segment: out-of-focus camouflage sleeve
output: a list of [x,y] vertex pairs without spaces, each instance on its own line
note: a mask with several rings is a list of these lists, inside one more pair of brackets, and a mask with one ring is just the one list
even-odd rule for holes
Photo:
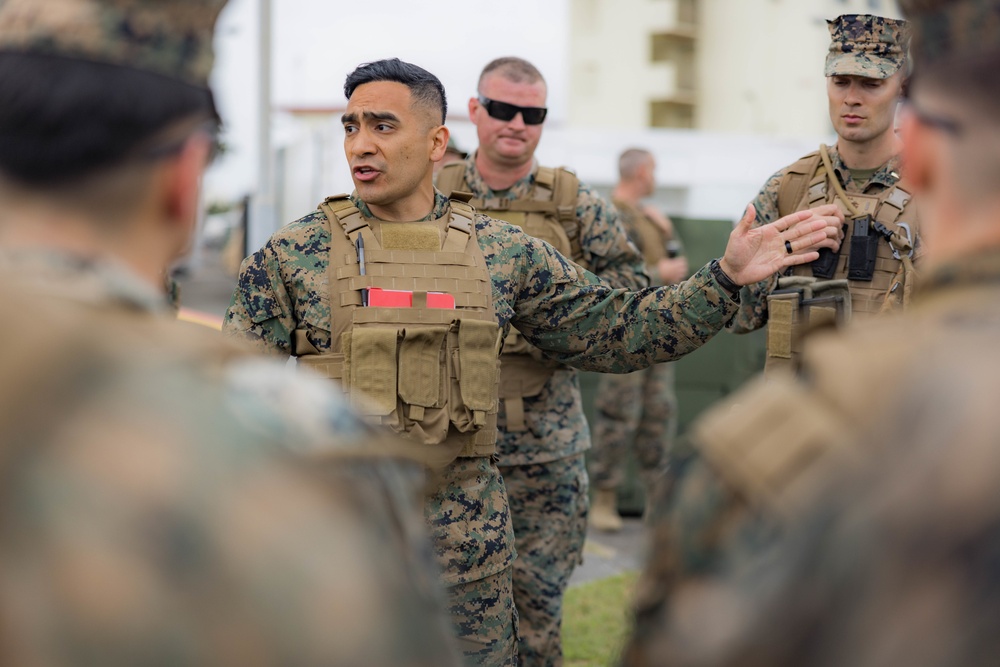
[[[329,233],[324,214],[317,211],[277,231],[265,245],[242,263],[237,286],[223,324],[223,330],[226,334],[245,339],[262,351],[288,355],[293,353],[292,333],[297,327],[296,313],[308,310],[319,318],[329,317],[329,309],[321,289],[312,289],[315,285],[302,283],[318,276],[323,277],[328,263]],[[294,304],[289,293],[289,286],[294,287],[295,298],[308,300],[308,304]]]
[[[400,487],[390,459],[343,458],[346,452],[317,447],[320,435],[287,423],[269,427],[286,403],[270,407],[271,416],[256,422],[244,421],[233,408],[248,396],[231,390],[232,380],[168,359],[142,361],[105,348],[65,347],[58,391],[28,393],[21,398],[20,447],[4,472],[18,483],[3,486],[4,558],[0,568],[4,630],[17,639],[2,646],[3,664],[273,664],[306,664],[396,666],[458,665],[438,592],[424,590],[431,578],[420,575],[420,556],[412,560],[400,524],[419,530],[420,519],[413,501],[396,501],[383,489]],[[281,448],[279,439],[289,434],[328,456],[305,464]],[[267,381],[279,362],[252,358],[236,374]],[[51,411],[60,414],[58,427],[52,426]]]
[[720,542],[745,513],[746,505],[698,454],[688,440],[682,440],[670,457],[671,476],[665,477],[658,489],[648,518],[650,535],[647,560],[636,589],[634,601],[633,631],[622,652],[622,665],[629,667],[650,667],[661,664],[660,645],[664,629],[668,625],[669,604],[682,584],[710,576],[719,566]]
[[[738,334],[751,332],[761,328],[767,323],[767,297],[776,286],[777,275],[766,280],[743,287],[741,291],[740,307],[736,316],[728,326],[731,331]],[[784,168],[771,176],[753,201],[756,214],[755,227],[772,223],[779,219],[778,192],[781,181],[785,174]]]
[[650,286],[650,279],[645,270],[641,254],[631,241],[615,207],[582,182],[579,188],[577,204],[577,217],[581,226],[581,246],[584,266],[614,287],[634,290]]
[[477,228],[493,282],[495,303],[501,324],[513,324],[533,344],[558,361],[586,370],[623,373],[675,359],[698,348],[724,327],[736,311],[737,305],[704,267],[688,280],[677,285],[631,291],[609,287],[593,274],[570,262],[547,243],[529,236],[514,226],[479,215]]

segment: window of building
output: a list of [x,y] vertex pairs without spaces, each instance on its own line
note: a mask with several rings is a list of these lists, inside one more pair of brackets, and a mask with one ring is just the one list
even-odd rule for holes
[[650,127],[691,129],[694,127],[694,105],[682,102],[663,100],[650,102]]
[[677,17],[679,26],[696,26],[698,21],[697,0],[678,0],[678,13]]

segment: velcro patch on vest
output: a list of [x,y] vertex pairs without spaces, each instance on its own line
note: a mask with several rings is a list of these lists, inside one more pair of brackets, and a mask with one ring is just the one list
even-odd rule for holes
[[437,408],[443,405],[441,393],[441,374],[445,361],[442,356],[449,327],[433,327],[417,329],[406,329],[401,345],[399,368],[399,396],[405,403],[426,408]]
[[381,223],[382,245],[383,249],[408,250],[439,250],[441,246],[440,232],[437,226],[433,224],[417,223],[386,223]]
[[352,398],[359,394],[364,398],[358,401],[352,400],[352,406],[364,415],[387,416],[397,407],[397,331],[389,329],[374,329],[358,329],[351,332],[350,351],[350,381],[352,389]]
[[494,322],[462,320],[459,330],[459,353],[461,369],[461,393],[464,404],[476,413],[475,420],[485,419],[485,413],[495,408],[497,376],[497,357],[500,341],[500,330]]
[[768,313],[767,350],[768,356],[788,359],[792,358],[792,340],[794,333],[796,311],[798,307],[798,295],[793,299],[773,296],[768,299]]

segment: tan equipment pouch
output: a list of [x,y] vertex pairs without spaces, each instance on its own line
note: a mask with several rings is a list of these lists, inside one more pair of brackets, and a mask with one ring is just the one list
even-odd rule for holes
[[[495,452],[498,380],[501,334],[492,304],[492,282],[476,237],[471,206],[453,200],[449,223],[383,223],[380,237],[346,196],[327,199],[321,206],[328,219],[340,223],[331,226],[330,297],[331,352],[320,354],[302,331],[295,333],[295,352],[300,362],[340,382],[355,408],[368,419],[429,448],[420,457],[434,467],[444,466],[458,456],[488,456]],[[376,288],[411,292],[412,307],[363,306],[362,291]],[[455,309],[427,307],[428,292],[445,292],[455,299]],[[358,236],[363,237],[366,270],[362,273],[355,243]],[[445,229],[442,240],[437,228]]]

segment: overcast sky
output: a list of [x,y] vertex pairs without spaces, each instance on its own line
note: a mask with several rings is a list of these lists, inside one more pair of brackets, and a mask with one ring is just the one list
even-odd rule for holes
[[[345,75],[360,63],[394,56],[420,65],[440,77],[445,86],[454,115],[464,116],[465,101],[473,94],[481,67],[498,55],[517,55],[531,60],[549,81],[549,104],[553,120],[565,119],[568,94],[568,0],[382,0],[378,2],[339,2],[335,0],[272,0],[273,62],[273,101],[275,108],[302,107],[342,107],[345,103],[342,91]],[[235,196],[252,189],[256,174],[257,90],[259,67],[258,31],[259,0],[231,0],[220,20],[216,39],[217,67],[212,81],[227,128],[226,141],[231,149],[231,155],[213,169],[207,185],[211,195]]]

